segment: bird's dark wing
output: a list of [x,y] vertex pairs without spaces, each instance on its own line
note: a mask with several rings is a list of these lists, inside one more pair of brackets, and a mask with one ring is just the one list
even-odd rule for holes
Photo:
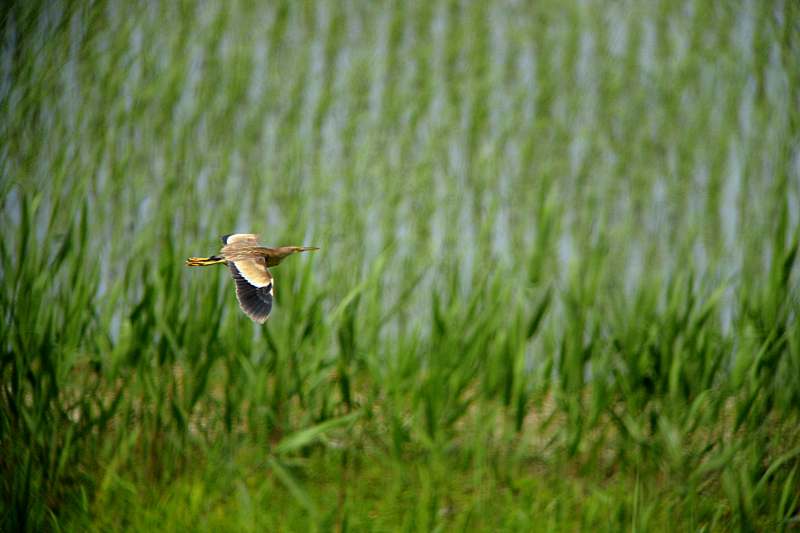
[[248,260],[232,262],[227,262],[235,282],[237,298],[242,309],[251,319],[260,324],[265,322],[270,315],[273,299],[273,279],[263,260]]

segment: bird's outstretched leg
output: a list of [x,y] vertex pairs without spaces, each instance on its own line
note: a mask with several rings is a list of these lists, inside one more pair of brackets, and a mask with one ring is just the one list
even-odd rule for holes
[[186,260],[185,264],[188,266],[208,266],[218,264],[226,263],[226,260],[224,258],[217,256],[211,256],[213,257],[202,258],[196,257],[192,257]]

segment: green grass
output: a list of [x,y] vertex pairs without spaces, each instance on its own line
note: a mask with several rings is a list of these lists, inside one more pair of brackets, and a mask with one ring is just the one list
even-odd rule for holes
[[[20,530],[543,530],[785,530],[797,527],[800,512],[800,258],[800,9],[795,1],[655,2],[353,2],[335,2],[16,2],[3,9],[0,62],[0,530]],[[215,253],[221,233],[259,231],[267,244],[320,245],[320,252],[290,259],[276,269],[276,305],[266,326],[256,326],[239,311],[227,271],[184,268],[185,257]]]

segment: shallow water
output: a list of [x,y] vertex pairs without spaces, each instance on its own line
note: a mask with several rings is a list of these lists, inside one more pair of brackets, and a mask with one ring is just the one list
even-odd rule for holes
[[[181,255],[214,251],[217,233],[259,231],[270,245],[299,241],[321,245],[327,254],[315,273],[322,279],[342,279],[344,267],[366,269],[389,244],[394,255],[386,274],[391,280],[414,276],[406,269],[432,269],[418,288],[423,295],[439,282],[441,269],[455,259],[465,291],[486,268],[506,268],[523,282],[529,258],[538,246],[552,257],[547,280],[559,286],[574,264],[601,259],[629,292],[646,276],[667,275],[690,264],[711,279],[759,275],[771,245],[758,238],[774,224],[777,202],[787,202],[790,226],[798,224],[800,189],[798,144],[785,113],[796,91],[776,37],[785,22],[777,6],[773,29],[760,23],[762,6],[751,0],[738,9],[701,2],[656,2],[651,9],[627,9],[616,3],[585,2],[569,10],[518,3],[395,5],[386,10],[361,2],[255,6],[228,11],[207,3],[183,9],[167,3],[138,7],[111,1],[101,14],[84,8],[69,12],[54,2],[23,44],[17,30],[7,31],[0,93],[7,115],[21,98],[9,63],[18,47],[43,51],[26,75],[46,81],[35,119],[3,128],[20,141],[2,151],[4,220],[13,227],[20,224],[14,182],[31,192],[45,184],[39,222],[49,219],[56,200],[87,199],[97,251],[107,257],[101,291],[116,277],[130,255],[168,229]],[[38,161],[31,167],[21,162],[33,153]]]

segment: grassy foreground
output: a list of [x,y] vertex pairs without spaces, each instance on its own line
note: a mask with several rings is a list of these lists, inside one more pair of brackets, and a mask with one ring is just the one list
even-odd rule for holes
[[[800,526],[800,7],[793,1],[617,1],[195,2],[12,2],[0,12],[0,484],[0,530],[428,531],[465,530],[576,531],[792,530]],[[259,231],[266,243],[321,246],[317,254],[291,258],[276,269],[276,305],[266,326],[257,326],[240,313],[225,269],[185,269],[185,257],[215,253],[219,235],[233,231]]]

